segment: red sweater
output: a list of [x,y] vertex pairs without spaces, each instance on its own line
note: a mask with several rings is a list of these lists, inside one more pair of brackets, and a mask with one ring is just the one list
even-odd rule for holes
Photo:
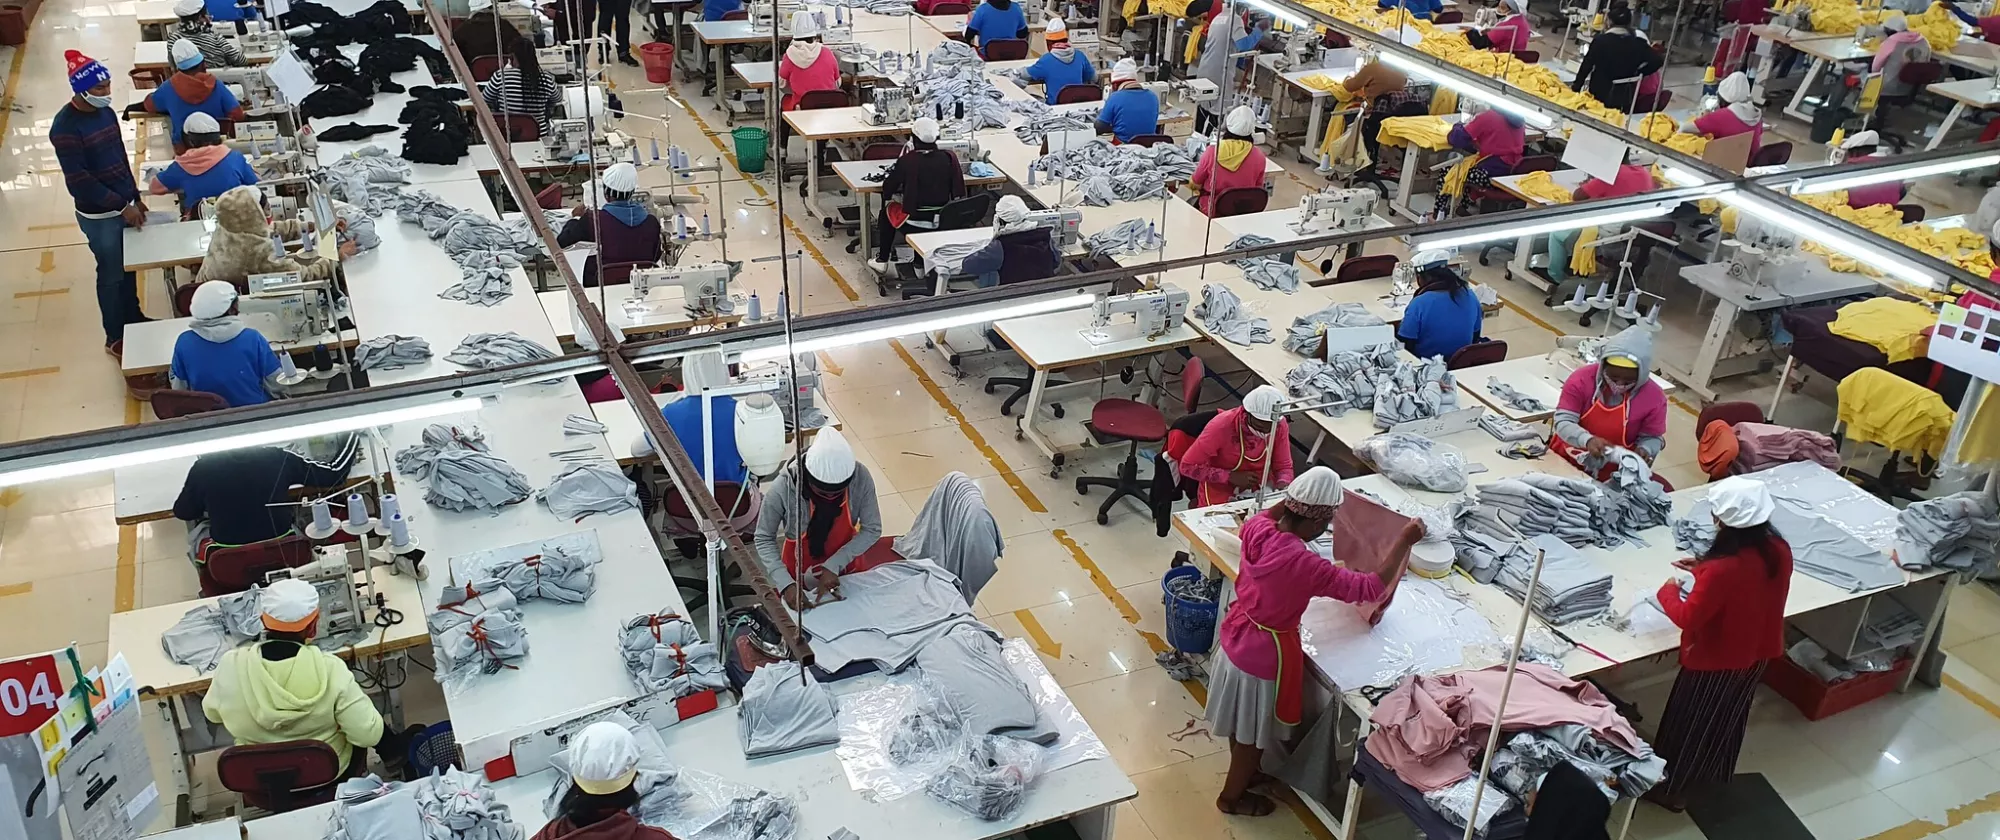
[[1695,580],[1692,592],[1683,599],[1677,584],[1664,584],[1657,594],[1663,611],[1683,632],[1680,650],[1681,667],[1698,670],[1738,670],[1784,654],[1784,611],[1793,566],[1790,548],[1780,539],[1773,538],[1768,546],[1779,555],[1781,568],[1776,576],[1767,575],[1764,559],[1752,547],[1733,555],[1697,562],[1693,572]]

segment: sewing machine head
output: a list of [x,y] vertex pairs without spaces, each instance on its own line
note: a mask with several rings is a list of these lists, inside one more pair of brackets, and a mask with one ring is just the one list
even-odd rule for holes
[[1076,246],[1081,240],[1080,226],[1083,215],[1079,209],[1070,207],[1048,209],[1031,211],[1028,215],[1028,221],[1040,228],[1051,230],[1056,234],[1058,250],[1067,250]]
[[559,46],[536,49],[537,64],[546,72],[558,80],[567,80],[575,77],[576,67],[571,63],[572,58],[568,48]]
[[955,156],[963,170],[969,170],[971,163],[989,161],[988,152],[980,146],[975,135],[965,134],[952,137],[940,137],[936,145],[940,149],[949,151]]
[[1221,95],[1217,83],[1201,78],[1191,78],[1186,81],[1187,97],[1190,102],[1199,103],[1214,101]]
[[1107,343],[1115,338],[1110,327],[1114,317],[1125,312],[1132,315],[1136,336],[1149,341],[1157,339],[1177,328],[1184,322],[1190,299],[1187,292],[1171,284],[1163,284],[1157,288],[1120,295],[1100,295],[1092,302],[1092,325],[1082,335],[1093,344]]
[[585,153],[589,138],[587,122],[581,118],[551,119],[548,130],[544,132],[541,138],[549,160],[566,160]]
[[295,274],[274,276],[291,277],[296,282],[265,286],[267,290],[240,296],[237,302],[239,315],[245,324],[256,329],[269,340],[284,343],[301,342],[328,332],[332,323],[331,304],[324,282],[298,282]]
[[748,5],[748,18],[754,30],[769,30],[775,25],[776,15],[776,4],[770,0],[753,0]]
[[321,637],[339,636],[369,626],[365,614],[365,607],[373,593],[363,593],[363,589],[372,589],[372,584],[356,586],[353,576],[355,569],[350,552],[357,543],[318,546],[314,548],[314,559],[310,562],[287,569],[274,570],[266,575],[266,585],[288,577],[313,585],[319,596],[319,618],[317,624],[317,635]]
[[1293,28],[1286,33],[1284,53],[1290,67],[1306,67],[1316,65],[1320,57],[1322,42],[1320,34],[1311,27],[1298,26]]
[[1330,229],[1349,231],[1366,229],[1373,214],[1378,194],[1370,189],[1349,189],[1331,188],[1308,193],[1301,198],[1298,221],[1292,227],[1303,235]]
[[874,92],[872,102],[866,106],[872,125],[902,124],[915,118],[911,91],[907,88],[899,87],[877,87]]

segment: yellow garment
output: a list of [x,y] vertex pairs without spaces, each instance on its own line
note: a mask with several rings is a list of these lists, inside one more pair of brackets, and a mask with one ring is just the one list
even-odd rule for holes
[[1331,161],[1335,155],[1335,147],[1339,140],[1347,131],[1347,115],[1337,113],[1330,118],[1319,152],[1321,157]]
[[1650,140],[1687,155],[1698,158],[1703,152],[1711,139],[1701,135],[1680,132],[1678,123],[1672,118],[1662,113],[1652,113],[1641,119],[1636,132]]
[[1948,53],[1960,39],[1961,31],[1960,23],[1941,2],[1933,2],[1925,12],[1913,16],[1905,15],[1909,30],[1923,35],[1934,53]]
[[1804,8],[1810,10],[1810,23],[1813,30],[1821,33],[1841,35],[1852,35],[1862,23],[1880,24],[1884,17],[1884,12],[1878,8],[1862,12],[1855,0],[1796,0],[1779,5],[1780,11],[1788,11],[1795,8]]
[[1233,172],[1237,171],[1252,148],[1252,144],[1246,140],[1224,139],[1217,146],[1216,162],[1227,170]]
[[1935,458],[1941,456],[1956,415],[1938,394],[1880,368],[1862,368],[1844,379],[1837,385],[1838,419],[1845,426],[1844,434],[1848,439],[1881,445],[1893,451],[1925,454]]
[[274,661],[264,659],[258,645],[248,645],[225,652],[202,705],[208,721],[223,724],[238,744],[260,744],[291,740],[314,740],[329,744],[344,769],[351,756],[351,746],[373,747],[380,741],[384,722],[369,698],[359,687],[344,661],[314,646],[304,644],[292,658]]
[[1569,203],[1573,198],[1573,192],[1554,182],[1549,172],[1539,171],[1525,175],[1515,183],[1515,190],[1548,203]]
[[1880,74],[1872,74],[1866,80],[1856,106],[1857,111],[1864,114],[1871,113],[1875,110],[1879,101],[1884,75]]
[[1439,187],[1439,196],[1460,199],[1465,195],[1466,183],[1469,172],[1488,156],[1482,153],[1466,156],[1448,170],[1441,181]]
[[[1850,208],[1846,190],[1795,196],[1796,200],[1956,266],[1977,276],[1991,276],[1995,268],[1986,236],[1978,232],[1960,228],[1936,230],[1922,223],[1902,224],[1902,214],[1891,205],[1874,205],[1860,209]],[[1879,271],[1861,264],[1847,255],[1834,252],[1818,242],[1809,240],[1802,243],[1801,250],[1826,256],[1830,267],[1838,271],[1858,271],[1870,277],[1882,276]]]
[[1930,309],[1920,304],[1888,297],[1879,297],[1849,304],[1840,308],[1829,329],[1834,335],[1868,344],[1884,352],[1890,364],[1924,356],[1927,340],[1921,332],[1937,323],[1937,315]]
[[1569,267],[1572,274],[1581,277],[1589,276],[1596,271],[1597,263],[1595,252],[1595,243],[1599,235],[1597,226],[1590,226],[1580,230],[1574,243]]
[[1351,96],[1347,91],[1342,81],[1323,74],[1314,74],[1299,79],[1298,83],[1311,89],[1327,92],[1334,95],[1338,101],[1344,104]]
[[1378,132],[1378,142],[1385,146],[1401,147],[1407,143],[1414,143],[1417,147],[1432,151],[1440,151],[1450,148],[1448,139],[1451,126],[1442,116],[1416,116],[1412,117],[1391,117],[1384,119]]
[[1459,98],[1457,92],[1442,86],[1438,86],[1435,91],[1429,107],[1429,114],[1439,116],[1457,113]]
[[1199,55],[1200,46],[1205,38],[1205,32],[1208,21],[1203,20],[1195,23],[1191,29],[1184,51],[1184,64],[1191,66],[1196,63]]
[[2000,392],[1989,388],[1974,411],[1955,457],[1959,464],[1987,464],[2000,462],[2000,396],[1995,395]]

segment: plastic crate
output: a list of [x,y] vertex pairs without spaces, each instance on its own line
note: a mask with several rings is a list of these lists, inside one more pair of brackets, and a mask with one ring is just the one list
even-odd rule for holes
[[1817,721],[1856,707],[1896,690],[1914,662],[1909,656],[1899,659],[1890,671],[1859,674],[1851,679],[1831,684],[1824,683],[1814,674],[1800,667],[1783,655],[1770,661],[1762,677],[1763,683],[1788,700],[1810,721]]

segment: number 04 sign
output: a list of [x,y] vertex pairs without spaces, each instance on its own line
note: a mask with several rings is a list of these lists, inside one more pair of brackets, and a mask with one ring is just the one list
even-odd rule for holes
[[46,654],[0,663],[0,738],[33,731],[44,723],[57,712],[62,696],[62,687],[55,655]]

